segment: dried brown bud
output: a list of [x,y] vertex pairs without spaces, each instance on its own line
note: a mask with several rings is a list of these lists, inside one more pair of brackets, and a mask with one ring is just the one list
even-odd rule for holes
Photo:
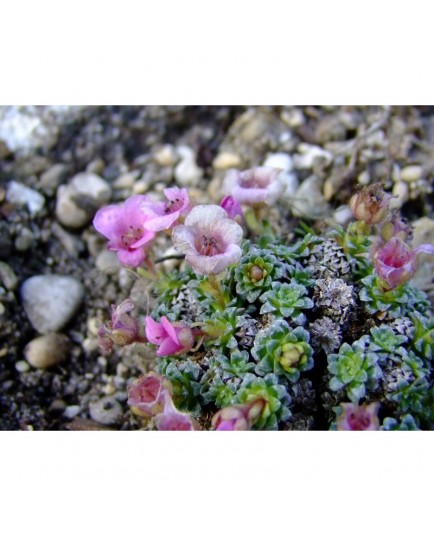
[[389,213],[389,206],[390,200],[393,196],[385,192],[381,183],[375,183],[377,184],[370,185],[362,189],[351,197],[349,204],[353,214],[356,219],[364,222],[370,225],[376,224],[385,220]]

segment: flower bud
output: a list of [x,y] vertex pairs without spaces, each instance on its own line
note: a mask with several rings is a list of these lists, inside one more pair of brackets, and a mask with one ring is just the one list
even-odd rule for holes
[[227,213],[229,218],[235,220],[238,224],[242,225],[244,222],[244,217],[242,209],[240,204],[233,197],[229,195],[229,196],[224,197],[220,204],[221,207],[225,209]]
[[249,430],[254,423],[260,418],[267,402],[262,398],[258,398],[249,404],[238,404],[224,408],[215,414],[212,420],[212,424],[216,431],[244,431]]
[[140,414],[149,417],[154,416],[162,412],[168,397],[170,398],[172,391],[172,386],[168,380],[156,373],[151,372],[135,380],[128,388],[128,404]]
[[364,405],[358,406],[352,403],[342,403],[343,410],[342,414],[336,421],[338,431],[368,431],[379,430],[379,421],[377,416],[378,408],[379,408],[378,403],[372,403],[368,405]]
[[381,184],[377,183],[363,188],[351,197],[349,204],[353,214],[356,219],[370,225],[376,224],[386,219],[389,213],[389,206],[390,200],[393,196],[390,194],[385,193]]

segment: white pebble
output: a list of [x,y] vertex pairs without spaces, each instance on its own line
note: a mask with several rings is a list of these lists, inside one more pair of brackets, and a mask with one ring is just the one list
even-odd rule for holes
[[123,413],[122,408],[118,401],[112,397],[106,396],[94,402],[89,404],[89,409],[90,417],[95,421],[101,424],[108,425],[115,424],[119,420]]
[[311,219],[321,218],[327,216],[329,209],[329,205],[325,200],[321,191],[322,181],[314,175],[312,175],[303,181],[291,201],[291,208],[295,217],[303,217]]
[[410,182],[416,181],[420,179],[422,175],[422,166],[416,165],[408,165],[410,166],[406,166],[401,169],[401,178],[403,181]]
[[181,160],[177,165],[174,172],[175,178],[178,184],[186,187],[193,186],[197,186],[203,175],[203,170],[196,164],[194,151],[189,146],[178,146],[177,152]]
[[106,181],[97,175],[87,172],[76,174],[69,184],[60,186],[57,192],[56,211],[56,216],[60,223],[65,226],[74,229],[82,227],[91,221],[97,209],[108,203],[111,196],[111,188]]
[[368,171],[367,170],[363,170],[359,175],[357,180],[359,184],[363,186],[367,186],[370,182],[370,176]]
[[344,227],[354,219],[353,214],[349,206],[347,205],[341,205],[334,211],[333,215],[335,222]]
[[391,209],[401,208],[403,204],[407,202],[409,198],[409,185],[405,182],[401,181],[395,183],[393,187],[392,192],[395,197],[391,199],[389,204]]
[[293,167],[293,163],[292,159],[290,155],[286,153],[281,152],[279,153],[270,153],[266,158],[263,164],[263,166],[267,167],[271,167],[280,169],[285,172],[292,171]]
[[242,162],[240,157],[238,154],[229,152],[222,152],[217,155],[213,161],[212,165],[214,169],[219,170],[225,170],[231,168],[236,168],[240,167]]
[[30,368],[29,364],[25,361],[24,360],[20,360],[15,363],[15,369],[19,372],[23,373],[28,371]]
[[10,181],[7,188],[6,198],[8,202],[20,206],[27,206],[29,213],[33,216],[42,210],[45,203],[45,197],[38,192],[22,184],[15,181]]
[[72,277],[50,274],[33,276],[26,280],[21,287],[21,297],[25,311],[32,325],[39,333],[44,334],[61,330],[71,319],[78,309],[84,297],[84,289],[82,284]]
[[166,144],[155,152],[153,156],[154,161],[158,164],[163,167],[169,167],[174,166],[178,159],[178,155],[174,147],[170,144]]
[[333,159],[333,155],[329,152],[318,146],[301,143],[298,147],[298,149],[301,154],[294,154],[293,159],[295,168],[300,169],[307,169],[312,168],[314,164],[317,159],[323,159],[326,164],[330,164]]
[[69,419],[72,419],[76,417],[81,411],[81,407],[77,405],[71,405],[66,407],[63,413],[63,416]]

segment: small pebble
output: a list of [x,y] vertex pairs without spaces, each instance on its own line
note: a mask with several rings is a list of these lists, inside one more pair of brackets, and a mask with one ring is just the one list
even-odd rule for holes
[[359,174],[357,181],[361,186],[365,186],[369,184],[370,182],[370,176],[368,171],[366,169]]
[[237,168],[241,166],[242,161],[239,155],[235,153],[226,152],[222,152],[217,155],[213,161],[212,165],[215,170],[225,170],[231,168]]
[[107,368],[108,363],[106,358],[104,356],[100,356],[97,358],[97,362],[100,367],[104,369]]
[[180,146],[176,149],[181,160],[176,167],[174,173],[176,181],[179,185],[187,187],[192,186],[197,186],[203,175],[203,170],[196,164],[194,151],[189,146]]
[[391,199],[389,205],[391,209],[401,208],[403,204],[407,202],[409,198],[409,186],[407,182],[400,181],[393,184],[392,194],[397,197]]
[[326,217],[329,212],[329,206],[324,197],[321,191],[322,181],[314,175],[312,175],[303,181],[291,201],[291,208],[295,217],[302,217],[310,219],[316,219]]
[[285,172],[292,171],[293,167],[293,163],[292,159],[290,155],[286,153],[272,153],[268,155],[263,164],[263,166],[268,167],[278,168]]
[[23,227],[14,241],[14,245],[17,251],[26,251],[30,249],[35,243],[35,236],[29,228]]
[[65,361],[69,356],[72,346],[70,340],[65,335],[52,333],[35,338],[29,342],[24,349],[24,355],[29,364],[36,368],[46,368],[57,365]]
[[19,372],[23,373],[29,371],[30,369],[29,363],[23,360],[22,360],[15,362],[15,369]]
[[88,163],[86,167],[86,172],[99,175],[103,173],[105,167],[105,163],[104,162],[101,158],[97,158]]
[[80,228],[89,223],[97,210],[109,202],[111,195],[111,188],[107,182],[97,175],[87,172],[76,174],[69,184],[60,186],[57,191],[56,211],[56,216],[59,222],[66,227],[73,229]]
[[175,165],[178,159],[178,155],[174,147],[169,144],[167,144],[157,150],[153,156],[154,161],[158,164],[163,167],[171,167]]
[[298,147],[298,149],[301,154],[294,154],[293,159],[295,168],[300,169],[308,169],[312,168],[315,162],[320,159],[324,160],[326,164],[330,164],[333,160],[333,156],[330,152],[325,150],[318,146],[301,143]]
[[299,108],[295,108],[289,111],[286,110],[282,112],[281,117],[282,121],[292,128],[296,128],[299,127],[305,123],[305,120],[303,112]]
[[12,290],[13,291],[16,287],[18,283],[18,279],[11,267],[5,262],[0,262],[0,281],[3,286],[8,290]]
[[422,176],[422,166],[418,165],[408,165],[410,166],[406,166],[401,169],[401,180],[402,180],[406,182],[413,182],[419,180]]
[[73,419],[75,417],[80,413],[82,408],[80,406],[76,405],[71,405],[66,407],[63,413],[63,416],[69,419]]
[[47,170],[40,176],[39,184],[40,188],[45,191],[50,192],[55,191],[62,182],[66,177],[68,172],[68,166],[61,163],[57,163],[52,166]]
[[334,220],[340,225],[344,227],[346,227],[354,218],[353,214],[349,206],[347,205],[341,205],[334,211],[333,216]]
[[91,419],[101,424],[108,425],[114,424],[119,421],[123,414],[122,407],[117,400],[110,396],[106,396],[98,400],[89,404],[89,412]]
[[10,181],[7,188],[6,198],[8,202],[20,206],[27,206],[28,209],[31,216],[33,216],[40,212],[44,206],[45,202],[45,197],[38,192],[22,184],[15,181]]
[[132,190],[133,187],[136,180],[140,176],[140,172],[137,170],[125,173],[119,176],[113,183],[113,188],[117,190],[121,190],[125,189],[128,190]]
[[107,273],[113,273],[117,272],[121,268],[121,264],[116,253],[112,251],[104,250],[98,254],[95,263],[97,268],[101,271]]
[[116,391],[116,389],[114,385],[112,384],[107,384],[103,386],[102,390],[104,394],[109,396],[113,395]]
[[72,277],[49,274],[50,275],[39,275],[31,277],[24,282],[21,288],[21,297],[25,311],[32,325],[39,333],[44,334],[61,330],[71,319],[80,306],[84,296],[84,289],[82,284]]

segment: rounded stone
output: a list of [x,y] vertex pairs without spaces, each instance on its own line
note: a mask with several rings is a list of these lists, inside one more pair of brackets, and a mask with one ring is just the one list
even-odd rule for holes
[[105,396],[98,400],[89,404],[89,409],[90,417],[95,421],[101,424],[109,425],[114,424],[119,421],[123,413],[122,408],[119,402],[114,398],[110,396]]
[[218,154],[215,158],[212,163],[213,168],[217,170],[223,170],[231,168],[236,168],[241,166],[242,162],[240,157],[238,154],[229,152],[223,152]]
[[8,264],[4,262],[0,262],[0,281],[3,286],[8,290],[15,290],[18,283],[18,279],[16,275],[12,269]]
[[44,334],[61,330],[71,319],[79,308],[84,296],[84,289],[82,284],[72,277],[49,274],[50,275],[39,275],[31,277],[24,282],[21,288],[21,295],[23,306],[31,324],[39,333]]
[[413,182],[419,180],[422,176],[422,166],[418,165],[408,165],[410,166],[406,166],[401,169],[401,180],[402,180],[406,182]]
[[68,358],[71,348],[71,342],[65,335],[54,333],[40,336],[34,339],[27,344],[24,350],[24,354],[27,361],[33,367],[43,369],[57,365],[63,362]]
[[111,197],[111,188],[107,182],[97,175],[87,172],[76,174],[69,184],[60,186],[57,191],[56,212],[56,216],[59,222],[66,227],[74,229],[80,228],[90,223],[97,210],[108,203]]
[[185,187],[196,186],[199,182],[203,175],[203,170],[196,164],[194,151],[189,146],[178,146],[177,152],[181,159],[181,160],[177,165],[174,172],[175,178],[178,184]]
[[286,153],[281,152],[279,153],[269,153],[262,166],[269,167],[278,168],[285,172],[293,171],[293,166],[292,157]]
[[44,206],[45,202],[45,197],[35,190],[15,181],[12,181],[8,184],[6,197],[7,201],[15,205],[23,206],[27,206],[31,216],[33,216],[40,212]]
[[407,202],[409,198],[409,186],[407,182],[400,181],[393,184],[392,194],[397,197],[394,197],[391,199],[389,205],[391,209],[401,208],[403,204]]

